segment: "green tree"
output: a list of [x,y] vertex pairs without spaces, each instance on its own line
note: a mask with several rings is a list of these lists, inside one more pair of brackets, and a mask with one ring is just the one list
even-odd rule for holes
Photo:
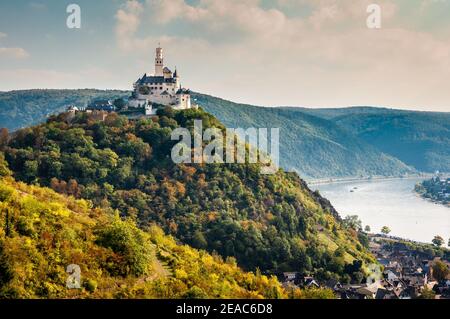
[[432,267],[433,273],[433,277],[439,282],[446,279],[446,277],[450,274],[450,270],[449,269],[445,263],[441,261],[436,261]]
[[364,278],[364,274],[360,271],[359,271],[352,273],[352,277],[353,277],[355,282],[359,284],[360,283],[362,282]]
[[11,266],[7,259],[6,255],[3,253],[4,247],[3,249],[3,244],[0,240],[0,299],[2,298],[1,287],[5,285],[10,281],[13,279],[13,275],[14,273],[12,268],[11,270]]
[[123,98],[119,98],[114,100],[113,104],[116,108],[118,110],[122,110],[126,105],[126,103],[124,99]]
[[420,299],[435,299],[435,294],[432,290],[427,288],[426,286],[422,291],[421,294]]
[[199,249],[206,249],[208,245],[207,241],[201,231],[196,231],[194,234],[192,241],[192,246]]
[[32,181],[37,177],[38,171],[38,162],[34,160],[29,160],[25,162],[24,167],[24,175],[27,180],[28,181]]
[[365,231],[365,232],[369,233],[371,230],[370,226],[368,225],[366,225],[364,229]]
[[336,297],[334,293],[331,289],[326,288],[307,288],[303,290],[302,290],[300,299],[335,299]]
[[120,275],[125,276],[130,274],[132,275],[139,276],[147,273],[153,254],[149,241],[137,227],[133,222],[120,220],[120,217],[116,216],[113,221],[99,230],[97,242],[101,246],[112,249],[112,251],[120,256],[118,265],[119,267],[113,269]]
[[141,86],[139,89],[139,93],[143,95],[146,95],[150,93],[150,89],[146,86]]
[[160,116],[165,116],[169,118],[173,118],[175,115],[174,109],[173,108],[169,106],[164,106],[166,107],[157,110],[157,115]]
[[387,226],[383,226],[381,230],[382,233],[386,235],[388,235],[391,231],[391,229]]
[[9,170],[8,165],[4,157],[4,154],[0,152],[0,176],[7,176],[11,175],[11,171]]
[[7,145],[9,138],[9,134],[8,129],[4,128],[1,128],[0,131],[0,149],[2,149]]
[[437,235],[433,238],[432,242],[434,246],[439,247],[443,245],[444,244],[444,240],[441,236]]
[[345,227],[353,229],[357,231],[360,231],[362,228],[362,223],[358,216],[356,215],[348,215],[350,216],[346,216],[343,220],[343,223]]
[[188,299],[203,299],[208,298],[208,295],[204,292],[205,291],[197,286],[192,286],[183,296],[183,298]]

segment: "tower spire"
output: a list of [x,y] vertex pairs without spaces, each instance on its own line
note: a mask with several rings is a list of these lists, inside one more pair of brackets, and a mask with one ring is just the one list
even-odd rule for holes
[[156,47],[155,67],[155,76],[163,76],[163,50],[160,46],[160,43],[157,49]]

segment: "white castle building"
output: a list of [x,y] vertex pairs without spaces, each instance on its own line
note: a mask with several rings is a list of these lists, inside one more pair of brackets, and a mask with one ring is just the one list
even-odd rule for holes
[[179,110],[191,108],[191,99],[189,90],[181,87],[180,78],[176,69],[173,73],[170,69],[164,66],[163,55],[163,51],[161,47],[156,48],[155,67],[155,71],[153,75],[149,75],[145,74],[134,83],[134,90],[132,96],[129,100],[128,105],[130,107],[145,107],[146,115],[156,114],[157,104],[162,105],[167,105]]

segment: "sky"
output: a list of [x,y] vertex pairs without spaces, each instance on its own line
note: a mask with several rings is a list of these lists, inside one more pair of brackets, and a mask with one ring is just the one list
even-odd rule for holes
[[[173,70],[176,66],[183,85],[193,90],[238,102],[267,106],[338,107],[363,105],[430,111],[450,111],[450,0],[203,0],[26,0],[4,1],[0,3],[0,91],[36,88],[75,88],[132,89],[132,83],[145,73],[154,72],[154,49],[160,43],[164,50],[165,64]],[[73,2],[81,7],[81,29],[67,28],[67,6]],[[367,25],[367,7],[375,2],[381,9],[381,28],[371,30]]]

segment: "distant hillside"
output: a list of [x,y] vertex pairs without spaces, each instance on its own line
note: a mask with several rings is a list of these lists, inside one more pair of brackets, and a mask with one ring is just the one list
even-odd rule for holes
[[296,108],[268,108],[239,104],[213,97],[195,93],[194,98],[204,109],[218,117],[227,127],[280,127],[280,165],[288,170],[295,170],[302,176],[311,178],[353,176],[386,175],[400,175],[414,172],[414,170],[395,158],[383,153],[336,124],[326,119],[308,114]]
[[110,90],[110,91],[90,89],[83,89],[79,90],[25,90],[5,92],[0,92],[0,127],[4,127],[13,130],[42,122],[50,115],[64,111],[68,105],[85,106],[92,100],[97,99],[113,99],[129,95],[127,91]]
[[365,107],[352,107],[336,109],[331,108],[323,109],[293,108],[282,108],[294,112],[300,112],[323,118],[331,121],[355,135],[385,153],[397,158],[420,171],[431,172],[438,170],[445,172],[450,172],[450,112],[425,112],[398,110],[385,108]]
[[380,114],[350,114],[337,117],[333,119],[334,122],[350,131],[368,143],[376,147],[382,151],[398,158],[407,164],[412,166],[421,171],[429,172],[433,172],[437,170],[444,172],[450,172],[450,113],[435,113],[413,112],[397,111],[393,110],[378,113]]
[[295,107],[284,107],[282,106],[278,108],[285,110],[295,112],[300,112],[326,119],[333,119],[337,117],[351,114],[355,115],[356,114],[378,114],[386,112],[390,110],[390,109],[379,107],[360,106],[352,107],[330,108],[317,108]]

